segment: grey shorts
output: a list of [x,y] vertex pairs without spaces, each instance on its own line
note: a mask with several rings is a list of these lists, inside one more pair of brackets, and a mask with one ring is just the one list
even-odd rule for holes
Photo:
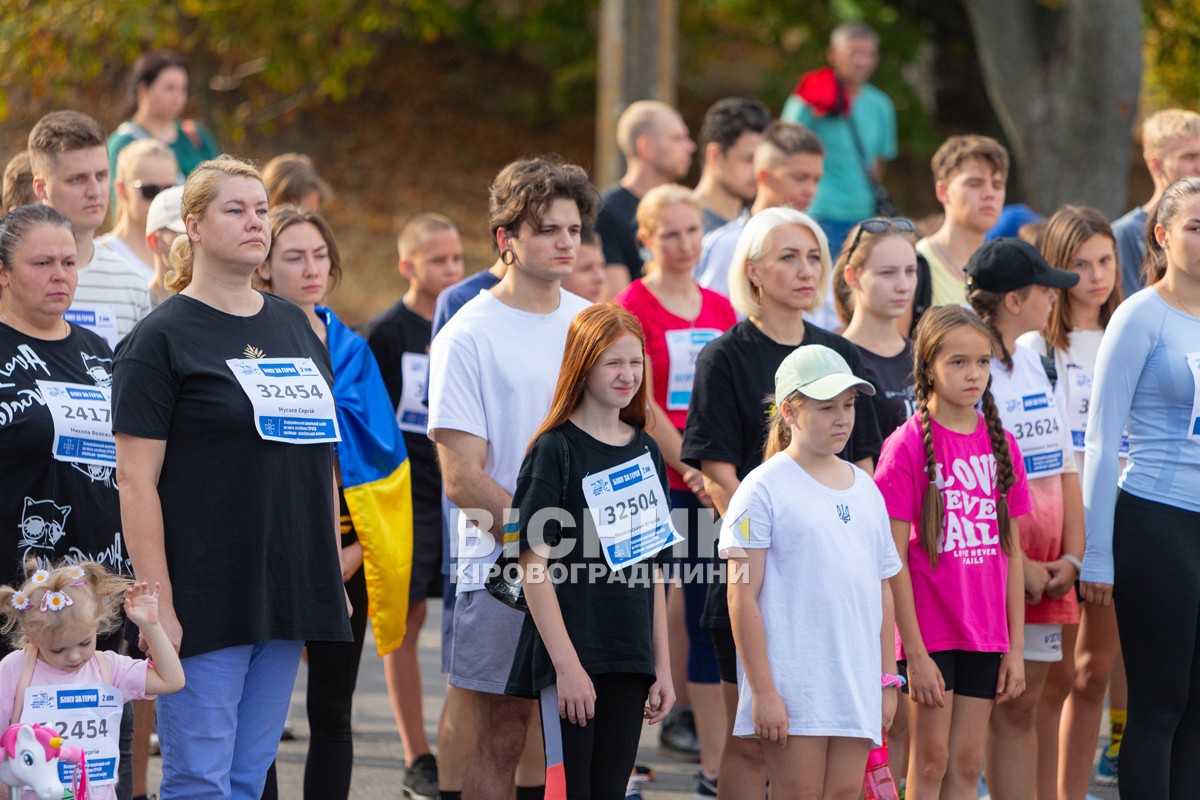
[[517,647],[518,640],[526,614],[503,605],[484,589],[458,594],[455,604],[450,658],[449,683],[460,688],[492,694],[504,695]]

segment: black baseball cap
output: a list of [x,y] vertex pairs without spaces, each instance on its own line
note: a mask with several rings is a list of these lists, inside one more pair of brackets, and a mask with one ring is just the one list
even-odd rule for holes
[[968,288],[1000,293],[1017,290],[1034,284],[1059,289],[1074,287],[1081,280],[1078,274],[1051,267],[1036,247],[1022,240],[1014,238],[998,238],[985,243],[970,257],[965,268]]

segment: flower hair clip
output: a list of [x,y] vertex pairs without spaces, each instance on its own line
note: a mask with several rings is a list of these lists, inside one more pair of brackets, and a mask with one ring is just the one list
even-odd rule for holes
[[73,605],[73,601],[65,592],[57,591],[49,591],[44,594],[41,601],[40,607],[42,612],[49,611],[58,612],[69,606]]
[[80,587],[86,585],[86,574],[83,568],[78,566],[75,566],[70,569],[68,573],[68,578],[72,581],[69,585],[73,587]]
[[33,584],[38,585],[45,583],[49,579],[50,575],[48,571],[44,569],[37,569],[30,578],[30,580]]
[[24,612],[31,606],[31,602],[27,594],[22,591],[17,591],[12,596],[10,601],[13,608],[19,612]]

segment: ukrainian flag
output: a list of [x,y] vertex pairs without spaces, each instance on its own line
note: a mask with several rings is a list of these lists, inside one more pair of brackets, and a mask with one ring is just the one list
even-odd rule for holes
[[370,615],[379,656],[399,648],[405,633],[413,548],[413,525],[410,464],[395,414],[376,361],[365,340],[342,323],[330,309],[318,306],[316,311],[326,325],[334,376],[333,390],[341,439],[337,446],[343,493],[357,536],[362,545]]

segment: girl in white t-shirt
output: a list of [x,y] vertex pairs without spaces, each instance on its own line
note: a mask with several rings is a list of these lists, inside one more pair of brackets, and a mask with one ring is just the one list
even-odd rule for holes
[[[0,719],[11,722],[36,722],[56,728],[67,744],[82,747],[91,766],[83,786],[92,785],[86,795],[94,800],[110,800],[116,797],[119,728],[124,701],[180,691],[185,682],[181,661],[158,620],[158,585],[151,591],[146,583],[132,583],[111,573],[98,563],[64,564],[52,570],[39,569],[32,559],[26,566],[27,578],[22,587],[0,586],[0,615],[3,619],[2,633],[13,636],[18,649],[0,661]],[[127,618],[138,627],[155,660],[137,660],[108,651],[96,652],[97,633],[107,633],[120,625],[119,606],[122,600]],[[42,690],[36,710],[26,703],[26,689],[97,686],[96,701],[88,707],[46,705],[62,693]],[[116,695],[105,701],[105,686]],[[30,790],[23,797],[35,797]]]
[[1024,241],[1000,238],[984,244],[967,264],[969,300],[979,317],[993,330],[998,346],[991,368],[991,390],[1003,424],[1014,436],[1022,454],[1033,510],[1020,526],[1026,600],[1024,654],[1027,689],[1023,696],[998,708],[991,714],[986,760],[989,789],[996,800],[1057,797],[1057,735],[1061,701],[1054,705],[1041,693],[1053,664],[1062,660],[1063,627],[1077,625],[1080,614],[1074,590],[1084,548],[1082,493],[1068,428],[1060,413],[1046,366],[1036,352],[1017,344],[1017,337],[1046,326],[1058,291],[1077,285],[1080,276],[1050,267],[1037,249]]
[[801,346],[786,357],[774,375],[778,408],[772,421],[763,465],[752,471],[734,492],[722,525],[719,549],[730,562],[729,604],[738,657],[738,705],[733,735],[762,738],[773,796],[786,799],[801,797],[858,798],[869,749],[880,744],[883,730],[890,725],[897,704],[891,592],[886,580],[901,570],[882,497],[866,472],[838,458],[853,429],[856,392],[875,393],[871,384],[854,376],[842,356],[821,345]]
[[[1018,337],[1018,343],[1053,359],[1057,376],[1055,396],[1069,432],[1082,481],[1085,435],[1098,350],[1108,322],[1122,299],[1115,238],[1108,222],[1100,212],[1088,207],[1064,206],[1047,221],[1038,246],[1051,266],[1081,275],[1078,285],[1060,291],[1045,329]],[[1110,744],[1102,756],[1096,782],[1116,783],[1116,761],[1126,717],[1126,688],[1114,607],[1081,603],[1080,625],[1063,626],[1063,660],[1051,668],[1043,694],[1043,702],[1053,707],[1063,707],[1061,749],[1046,748],[1045,757],[1059,756],[1058,781],[1071,800],[1082,800],[1089,784],[1105,697],[1111,675],[1110,715]]]

